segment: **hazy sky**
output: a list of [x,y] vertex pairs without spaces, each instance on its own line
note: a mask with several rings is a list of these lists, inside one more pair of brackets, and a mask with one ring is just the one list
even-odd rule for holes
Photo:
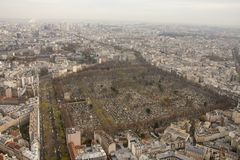
[[240,26],[240,0],[0,0],[0,18],[25,18],[48,19],[67,19],[90,20],[98,20],[131,21],[163,23],[182,23],[199,24],[222,25],[235,25]]

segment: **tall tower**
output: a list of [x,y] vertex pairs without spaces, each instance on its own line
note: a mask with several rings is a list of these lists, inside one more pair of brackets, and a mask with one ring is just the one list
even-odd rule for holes
[[234,47],[232,50],[232,55],[235,63],[236,71],[240,76],[240,61],[239,48],[238,47]]

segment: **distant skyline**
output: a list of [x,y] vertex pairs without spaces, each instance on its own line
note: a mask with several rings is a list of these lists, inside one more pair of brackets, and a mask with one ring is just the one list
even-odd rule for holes
[[65,19],[84,20],[107,21],[141,22],[154,23],[164,23],[187,24],[215,25],[234,26],[240,26],[240,0],[0,0],[0,18],[6,18],[49,19]]

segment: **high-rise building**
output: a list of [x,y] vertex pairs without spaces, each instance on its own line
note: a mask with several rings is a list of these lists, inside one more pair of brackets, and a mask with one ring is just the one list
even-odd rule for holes
[[75,145],[81,146],[81,133],[80,129],[76,128],[67,128],[66,131],[67,139],[67,143],[73,142]]

